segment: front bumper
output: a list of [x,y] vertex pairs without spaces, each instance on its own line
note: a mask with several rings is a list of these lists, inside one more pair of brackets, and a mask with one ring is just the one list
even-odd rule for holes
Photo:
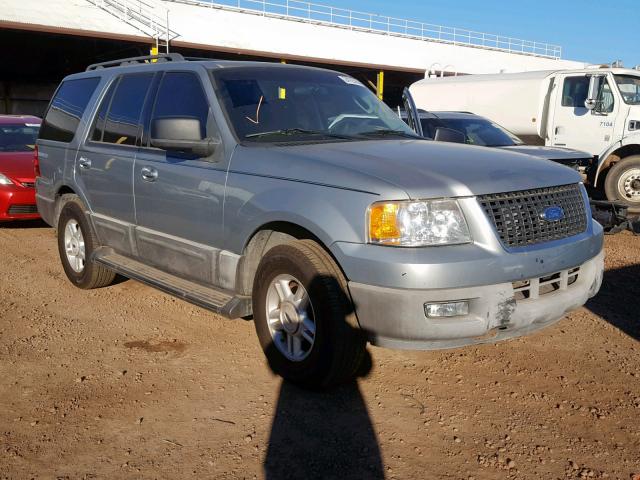
[[10,185],[8,186],[0,185],[0,221],[5,221],[29,219],[35,219],[40,218],[37,210],[35,196],[35,189]]
[[[391,348],[427,350],[457,347],[474,344],[494,342],[527,334],[556,322],[568,312],[581,306],[601,288],[604,265],[604,254],[602,250],[598,255],[578,266],[538,278],[527,279],[529,286],[526,299],[515,287],[528,283],[519,280],[517,284],[510,282],[472,287],[419,290],[408,290],[374,286],[353,282],[348,283],[361,328],[367,332],[372,344]],[[426,302],[443,302],[457,300],[469,300],[469,315],[445,318],[426,318],[424,306]],[[558,288],[549,292],[551,285]]]

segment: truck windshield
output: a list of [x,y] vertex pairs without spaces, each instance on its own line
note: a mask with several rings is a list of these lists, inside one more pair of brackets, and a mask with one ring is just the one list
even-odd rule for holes
[[335,72],[312,69],[271,66],[228,68],[212,71],[217,94],[238,138],[244,142],[269,142],[342,141],[372,139],[386,139],[406,137],[418,138],[398,116],[368,89],[352,77]]
[[618,87],[625,103],[633,105],[640,105],[640,77],[629,75],[614,75]]
[[40,125],[31,125],[19,124],[15,125],[11,124],[6,124],[4,125],[0,125],[0,152],[26,152],[34,150]]
[[422,118],[421,121],[425,136],[429,138],[434,138],[437,127],[444,127],[459,131],[465,135],[465,143],[473,145],[492,147],[497,147],[519,145],[523,143],[518,137],[497,124],[483,118]]

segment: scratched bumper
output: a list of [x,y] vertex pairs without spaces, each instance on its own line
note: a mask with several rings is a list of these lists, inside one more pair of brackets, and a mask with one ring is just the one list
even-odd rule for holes
[[[368,334],[372,344],[391,348],[427,350],[458,347],[473,344],[494,342],[527,334],[556,322],[568,312],[581,306],[601,288],[605,254],[601,253],[580,265],[537,278],[521,280],[517,283],[506,283],[464,288],[417,290],[397,289],[350,282],[349,286],[360,325]],[[469,300],[469,315],[445,318],[426,318],[424,304],[430,302],[443,302],[457,300]]]

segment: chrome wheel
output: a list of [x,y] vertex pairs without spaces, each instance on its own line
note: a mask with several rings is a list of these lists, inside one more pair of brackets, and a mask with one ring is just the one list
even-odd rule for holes
[[65,226],[64,243],[67,260],[70,266],[76,273],[80,273],[84,270],[86,257],[85,250],[85,244],[83,235],[79,224],[75,219],[70,219]]
[[288,274],[281,274],[274,278],[268,288],[266,299],[266,316],[270,333],[275,346],[287,359],[297,362],[304,360],[311,352],[315,341],[316,327],[315,318],[311,301],[308,293],[300,281]]
[[636,168],[632,168],[624,172],[620,177],[618,181],[618,190],[622,199],[625,199],[632,202],[640,202],[640,169]]

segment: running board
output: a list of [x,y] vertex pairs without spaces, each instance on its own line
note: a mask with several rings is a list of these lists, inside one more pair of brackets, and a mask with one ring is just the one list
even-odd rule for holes
[[136,280],[198,306],[231,319],[245,317],[252,314],[252,308],[251,297],[234,295],[234,293],[220,289],[206,286],[171,274],[114,252],[108,248],[102,247],[93,254],[92,260],[128,278]]

